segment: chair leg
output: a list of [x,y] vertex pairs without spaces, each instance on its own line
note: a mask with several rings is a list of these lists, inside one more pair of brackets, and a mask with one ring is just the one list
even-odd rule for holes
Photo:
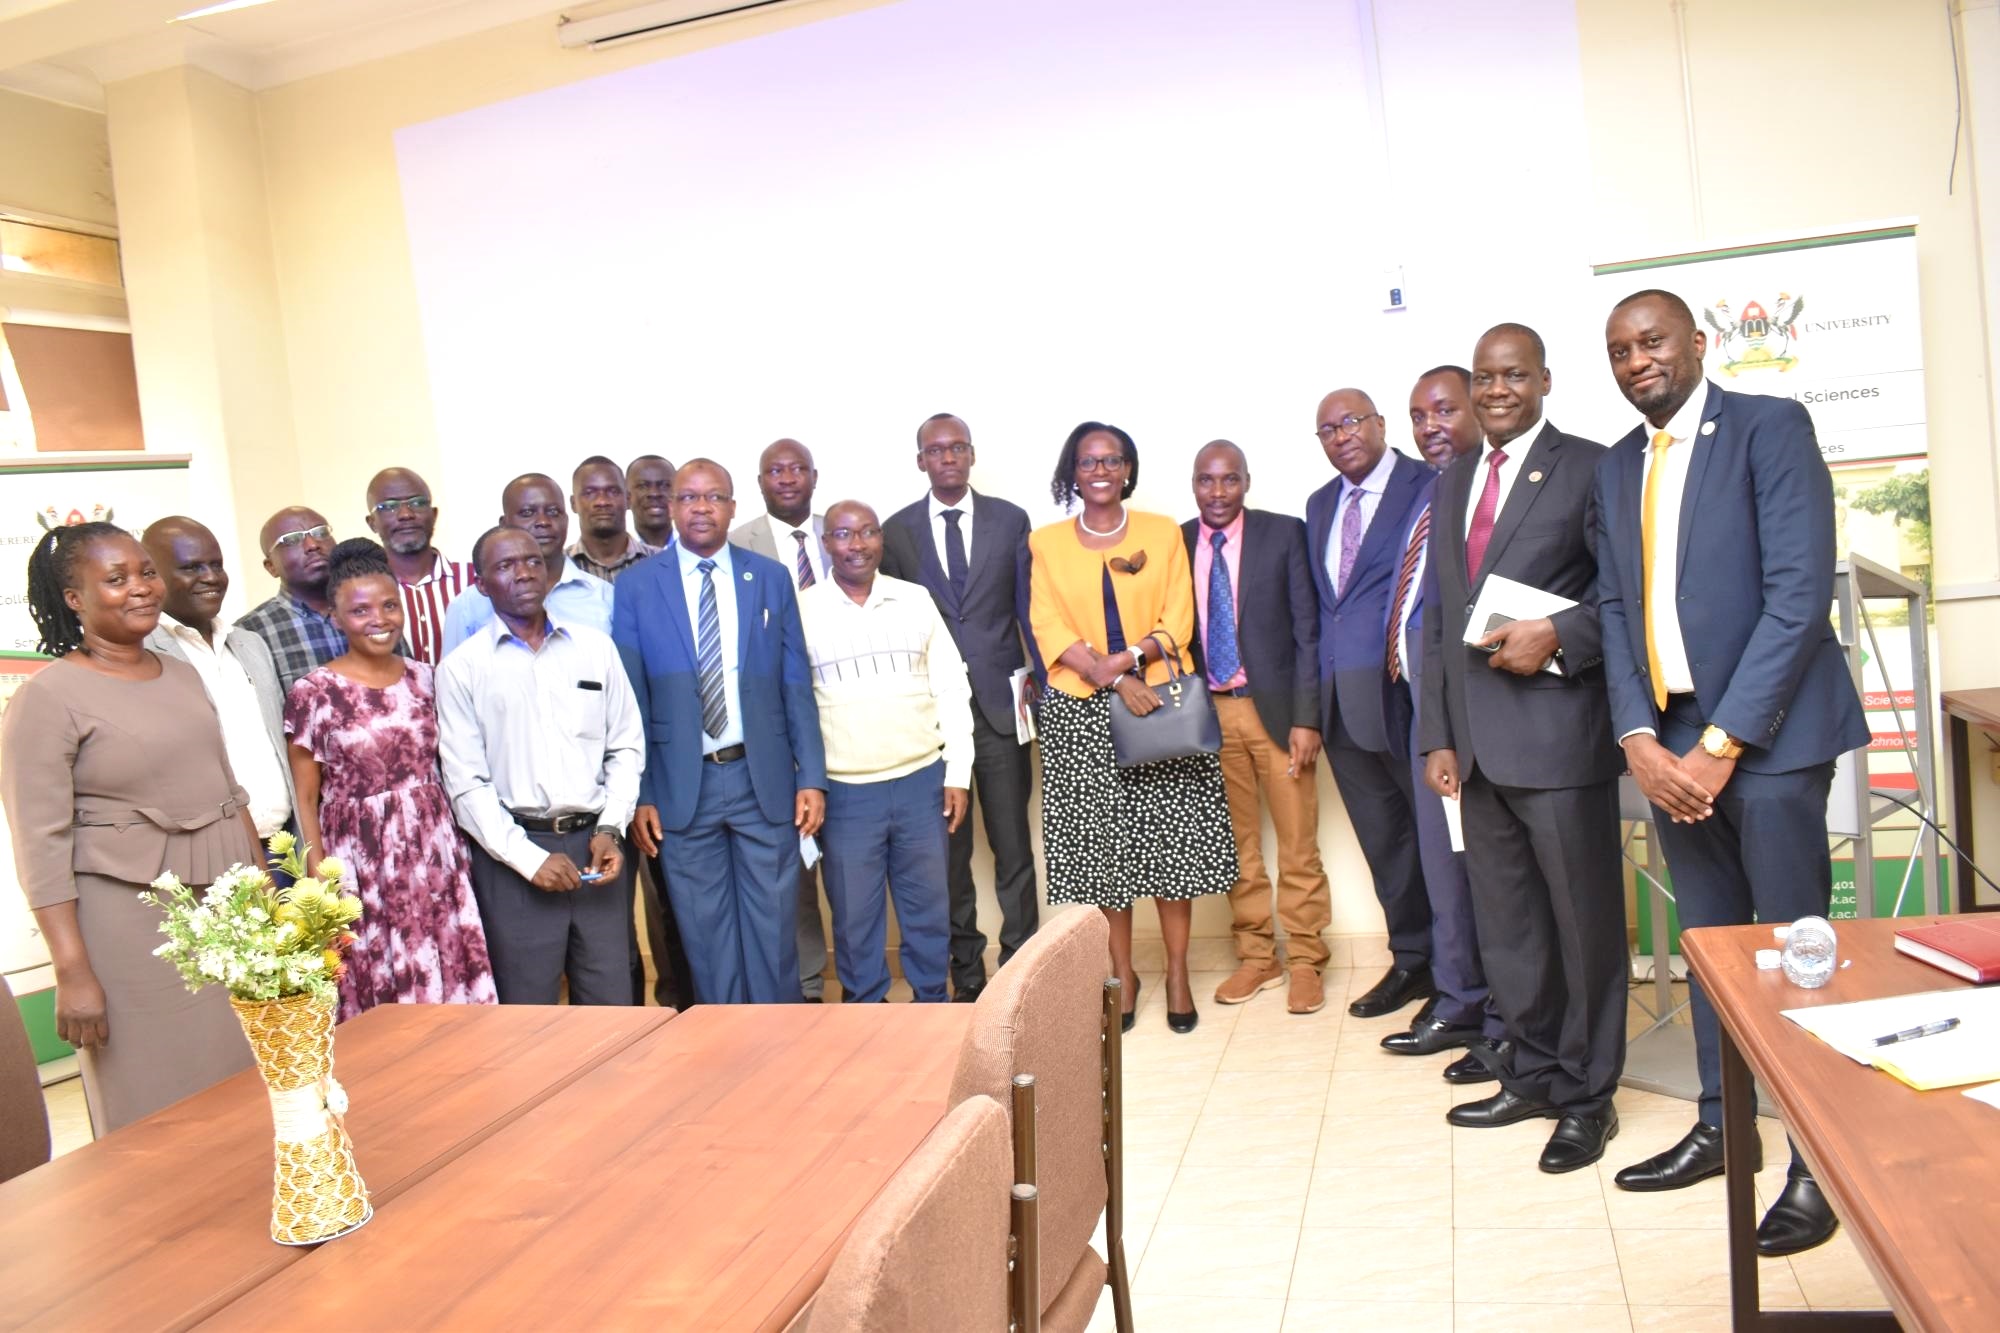
[[1012,1186],[1009,1289],[1010,1333],[1039,1333],[1040,1323],[1038,1190],[1032,1184],[1018,1183]]
[[1105,981],[1101,1030],[1102,1050],[1102,1149],[1106,1168],[1107,1194],[1105,1221],[1107,1280],[1112,1292],[1116,1333],[1133,1333],[1132,1300],[1123,1242],[1124,1203],[1123,1192],[1122,1079],[1121,1045],[1122,1019],[1121,981],[1116,976]]
[[1038,1187],[1036,1080],[1033,1074],[1023,1073],[1014,1075],[1011,1081],[1011,1119],[1013,1131],[1014,1179],[1017,1183]]

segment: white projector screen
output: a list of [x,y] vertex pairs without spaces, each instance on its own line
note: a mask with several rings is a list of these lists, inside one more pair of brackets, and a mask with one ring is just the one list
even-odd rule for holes
[[[499,485],[524,470],[567,473],[586,454],[715,456],[735,470],[741,521],[760,511],[752,473],[761,446],[789,434],[813,448],[821,473],[819,506],[853,495],[888,511],[921,495],[912,436],[923,417],[948,410],[969,421],[979,455],[974,484],[1051,519],[1048,479],[1059,443],[1077,421],[1097,417],[1131,430],[1143,454],[1138,504],[1185,518],[1193,452],[1219,435],[1246,447],[1255,479],[1251,503],[1295,514],[1330,473],[1311,430],[1318,397],[1346,383],[1369,389],[1407,451],[1407,388],[1431,364],[1467,360],[1477,333],[1503,318],[1535,323],[1549,339],[1558,386],[1550,414],[1571,431],[1604,437],[1630,424],[1612,392],[1587,281],[1588,180],[1572,5],[1566,0],[1430,0],[1419,6],[1301,0],[905,0],[571,84],[400,131],[397,149],[446,475],[435,480],[459,550],[496,511]],[[1401,269],[1411,308],[1384,314],[1390,269]]]

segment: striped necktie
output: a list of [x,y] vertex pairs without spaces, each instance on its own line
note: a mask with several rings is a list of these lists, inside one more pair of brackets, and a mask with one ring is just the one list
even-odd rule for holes
[[717,562],[703,558],[696,565],[703,579],[699,597],[698,632],[698,679],[702,704],[703,730],[711,739],[720,737],[729,724],[725,689],[722,645],[717,597],[712,576]]
[[796,559],[797,585],[800,590],[814,586],[816,580],[813,564],[808,554],[806,543],[808,535],[802,530],[793,530],[793,535],[797,543]]
[[1393,683],[1403,677],[1402,649],[1404,613],[1413,585],[1417,568],[1423,556],[1430,530],[1431,506],[1426,503],[1413,528],[1399,573],[1390,609],[1385,658],[1389,678]]
[[1658,493],[1661,488],[1663,464],[1674,441],[1670,433],[1663,429],[1652,437],[1653,452],[1646,479],[1642,523],[1642,599],[1648,672],[1655,706],[1662,711],[1666,708],[1668,692],[1657,645],[1655,618],[1658,609],[1652,594],[1658,517]]

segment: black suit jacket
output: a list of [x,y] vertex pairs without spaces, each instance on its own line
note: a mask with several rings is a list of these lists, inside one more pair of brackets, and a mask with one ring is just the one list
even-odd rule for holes
[[[1477,584],[1467,585],[1465,546],[1468,510],[1475,484],[1483,486],[1488,467],[1484,448],[1457,459],[1436,483],[1425,589],[1423,692],[1419,713],[1420,750],[1454,749],[1462,778],[1477,770],[1498,785],[1537,789],[1569,787],[1614,779],[1624,767],[1611,733],[1596,590],[1594,472],[1606,449],[1595,442],[1561,433],[1545,421],[1524,456],[1509,464],[1518,470],[1495,524]],[[1579,603],[1552,618],[1560,641],[1562,675],[1541,672],[1525,677],[1490,667],[1488,654],[1462,642],[1471,607],[1485,578],[1496,573]]]
[[952,590],[932,533],[928,495],[892,515],[884,525],[883,573],[921,584],[931,593],[967,665],[973,695],[992,727],[1006,735],[1015,733],[1014,704],[1009,676],[1025,663],[1019,610],[1025,603],[1026,581],[1021,571],[1030,526],[1025,511],[1011,502],[971,492],[973,526],[965,594],[962,600]]
[[[1244,509],[1242,547],[1238,559],[1237,647],[1253,704],[1269,736],[1282,749],[1289,745],[1289,730],[1299,726],[1318,732],[1318,624],[1316,594],[1307,556],[1305,524],[1297,518],[1255,509]],[[1196,670],[1206,676],[1206,619],[1201,615],[1202,597],[1197,587],[1195,641],[1190,645]],[[1197,518],[1183,522],[1182,529],[1192,572],[1197,541],[1208,542],[1208,532]]]

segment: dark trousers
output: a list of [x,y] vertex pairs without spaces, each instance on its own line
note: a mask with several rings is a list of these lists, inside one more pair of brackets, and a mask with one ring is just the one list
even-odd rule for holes
[[826,823],[823,832],[825,880],[835,931],[835,962],[846,1002],[873,1002],[885,1000],[891,983],[885,956],[887,903],[894,899],[903,974],[919,1002],[945,1001],[949,951],[946,902],[947,841],[943,813],[943,765],[942,761],[897,779],[866,783],[828,782]]
[[1336,718],[1327,738],[1325,750],[1350,822],[1370,870],[1387,927],[1389,947],[1397,967],[1409,969],[1430,966],[1432,915],[1420,857],[1411,765],[1390,753],[1369,751],[1356,746]]
[[1490,996],[1481,958],[1465,852],[1453,852],[1442,799],[1424,782],[1425,758],[1417,749],[1417,718],[1413,713],[1410,731],[1414,812],[1423,878],[1432,914],[1431,969],[1439,998],[1438,1017],[1458,1024],[1479,1024],[1485,1037],[1497,1041],[1505,1036],[1505,1027]]
[[[1835,767],[1829,763],[1788,773],[1764,774],[1736,770],[1715,803],[1713,816],[1694,824],[1678,824],[1656,810],[1654,826],[1669,867],[1681,929],[1746,924],[1759,920],[1781,925],[1809,915],[1824,915],[1829,907],[1832,868],[1824,815]],[[1691,975],[1689,984],[1701,1088],[1699,1115],[1703,1124],[1721,1125],[1721,1081],[1717,1021],[1711,1003]],[[1867,885],[1867,870],[1857,866],[1857,883]]]
[[[820,874],[818,866],[806,867],[801,863],[798,884],[796,943],[799,962],[799,979],[803,998],[823,999],[825,970],[828,960],[828,946],[825,925],[820,912]],[[823,833],[819,842],[824,843]]]
[[[999,962],[1003,967],[1035,931],[1039,923],[1039,906],[1028,821],[1031,775],[1029,748],[1019,743],[1012,732],[994,728],[976,703],[973,708],[974,732],[973,794],[994,860],[995,892],[1002,915]],[[971,866],[975,841],[971,812],[949,838],[950,971],[956,989],[977,991],[986,980],[983,956],[987,941],[977,924],[977,889]]]
[[1592,1113],[1609,1104],[1624,1064],[1627,961],[1616,782],[1543,790],[1497,786],[1475,769],[1461,784],[1467,867],[1484,970],[1494,1002],[1515,1048],[1501,1081],[1513,1090],[1573,1112]]
[[[658,858],[645,858],[628,844],[628,855],[634,859],[643,905],[648,944],[657,972],[654,988],[655,1002],[663,1007],[686,1009],[698,1003],[677,922],[673,918],[670,899],[664,889],[665,878],[664,869]],[[643,959],[634,972],[635,1003],[644,1003]]]
[[[636,1001],[631,979],[637,948],[629,859],[617,876],[567,892],[541,891],[511,867],[491,857],[476,840],[468,839],[473,887],[483,923],[499,1001],[504,1004],[557,1004],[566,975],[570,1003],[580,1005],[633,1005]],[[565,854],[581,870],[589,868],[591,828],[559,834],[528,831],[529,838],[546,852]]]
[[766,820],[754,791],[748,764],[741,759],[725,764],[702,762],[700,790],[693,818],[687,827],[663,833],[663,858],[669,869],[667,887],[702,1004],[754,1003],[794,1003],[800,1000],[796,938],[799,865],[798,835],[792,824]]

